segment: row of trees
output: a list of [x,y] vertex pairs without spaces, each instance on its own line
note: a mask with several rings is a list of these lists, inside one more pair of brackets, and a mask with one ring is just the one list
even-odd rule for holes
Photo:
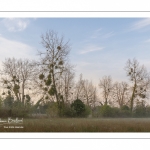
[[150,83],[150,74],[149,74],[143,64],[142,67],[136,59],[131,60],[129,59],[126,64],[125,69],[130,82],[129,83],[123,82],[119,83],[117,82],[113,84],[110,76],[106,76],[102,79],[100,81],[99,85],[103,90],[103,97],[105,101],[104,103],[107,105],[109,101],[110,105],[111,104],[113,103],[114,105],[117,104],[120,108],[124,106],[125,105],[129,106],[131,111],[132,112],[135,105],[141,103],[147,99],[149,98],[148,91],[149,93]]
[[[98,105],[104,106],[118,107],[121,109],[125,106],[129,107],[131,113],[133,111],[136,105],[143,104],[148,97],[148,93],[150,82],[150,77],[145,67],[140,65],[136,59],[130,60],[127,61],[125,68],[126,73],[129,78],[130,83],[122,82],[121,83],[117,82],[113,83],[111,76],[104,76],[99,82],[99,87],[102,92],[100,97],[99,93],[95,85],[91,81],[83,79],[82,74],[80,75],[79,80],[75,83],[74,76],[75,78],[74,66],[70,64],[68,55],[69,57],[70,47],[69,42],[65,42],[64,38],[63,36],[59,37],[57,33],[53,31],[49,31],[41,36],[41,43],[45,49],[38,52],[39,56],[39,60],[37,61],[26,60],[11,58],[6,58],[3,63],[3,67],[0,72],[1,76],[1,84],[3,104],[0,104],[0,107],[5,106],[6,108],[6,99],[11,99],[12,103],[17,107],[18,106],[23,110],[28,110],[32,108],[32,113],[39,109],[47,109],[47,111],[51,108],[54,112],[54,104],[58,111],[58,116],[63,116],[66,109],[70,108],[76,100],[81,100],[85,106],[93,112]],[[51,113],[53,111],[48,111]],[[36,103],[32,102],[36,101]]]

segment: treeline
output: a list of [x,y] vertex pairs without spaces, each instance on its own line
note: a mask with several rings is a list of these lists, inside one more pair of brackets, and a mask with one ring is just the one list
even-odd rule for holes
[[62,109],[61,110],[61,115],[60,113],[59,106],[58,108],[57,102],[45,101],[45,102],[33,104],[32,102],[26,102],[24,106],[18,101],[13,99],[15,98],[8,96],[6,98],[2,100],[1,98],[0,103],[0,117],[39,117],[53,117],[80,117],[92,117],[96,118],[103,117],[150,117],[150,106],[148,105],[143,104],[137,105],[135,106],[133,111],[131,112],[130,108],[126,105],[124,105],[120,108],[109,105],[103,105],[99,106],[91,107],[86,104],[85,104],[79,99],[75,100],[71,103],[64,103],[64,105]]
[[45,114],[51,117],[124,117],[149,116],[149,105],[146,100],[150,99],[149,98],[150,77],[144,65],[140,65],[136,59],[128,60],[124,68],[129,79],[129,83],[123,82],[113,82],[111,76],[104,76],[98,83],[101,93],[98,90],[96,86],[91,81],[83,79],[81,74],[77,82],[75,82],[75,77],[74,66],[70,64],[69,59],[70,46],[68,40],[66,43],[63,36],[59,36],[55,31],[49,31],[41,36],[41,43],[44,49],[42,51],[38,51],[39,59],[35,61],[24,59],[6,58],[3,63],[3,67],[0,72],[1,76],[1,84],[2,94],[0,100],[0,116],[20,116],[27,117],[39,114]]

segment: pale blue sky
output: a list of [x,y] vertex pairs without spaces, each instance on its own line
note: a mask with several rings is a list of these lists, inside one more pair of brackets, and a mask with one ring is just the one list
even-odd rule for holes
[[125,64],[128,59],[137,58],[141,64],[145,64],[145,65],[150,72],[150,19],[146,18],[1,18],[0,21],[0,63],[5,59],[3,58],[9,57],[37,59],[37,49],[42,50],[42,46],[40,44],[41,39],[40,38],[41,34],[46,32],[48,30],[52,30],[56,31],[61,35],[63,34],[66,40],[70,40],[71,47],[70,58],[70,62],[75,65],[76,76],[77,78],[81,72],[84,78],[91,80],[96,84],[99,80],[99,79],[105,75],[111,75],[114,81],[127,81],[126,73],[124,69]]

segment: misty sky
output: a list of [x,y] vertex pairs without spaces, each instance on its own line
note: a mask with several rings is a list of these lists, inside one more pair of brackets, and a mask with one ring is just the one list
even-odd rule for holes
[[8,57],[36,59],[40,58],[37,55],[37,50],[43,50],[43,49],[40,43],[41,41],[40,35],[48,30],[52,30],[57,31],[60,35],[64,35],[65,41],[70,40],[71,50],[69,58],[71,63],[75,65],[76,77],[78,78],[81,73],[83,74],[83,78],[91,80],[96,84],[100,81],[98,80],[105,75],[111,75],[114,81],[128,81],[125,70],[124,69],[126,61],[130,58],[131,59],[135,58],[139,60],[140,63],[145,65],[150,72],[150,19],[144,18],[0,18],[0,63],[7,57]]

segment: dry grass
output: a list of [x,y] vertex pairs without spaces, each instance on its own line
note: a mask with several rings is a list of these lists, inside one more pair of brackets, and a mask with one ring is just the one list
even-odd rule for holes
[[[124,119],[126,118],[108,119],[97,119],[91,118],[93,119],[89,119],[79,118],[81,119],[75,118],[71,118],[73,119],[67,118],[63,118],[65,119],[60,118],[56,118],[54,119],[24,119],[24,122],[22,126],[24,127],[23,129],[19,128],[20,129],[8,128],[4,128],[4,126],[0,126],[0,131],[3,132],[150,132],[150,118],[139,118],[141,119],[134,118]],[[13,125],[5,125],[5,127],[8,126],[17,126],[12,124]]]

